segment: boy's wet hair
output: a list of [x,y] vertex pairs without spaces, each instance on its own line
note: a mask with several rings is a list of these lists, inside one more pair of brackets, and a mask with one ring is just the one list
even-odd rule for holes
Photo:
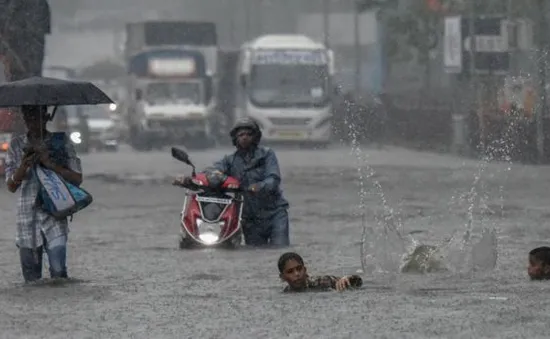
[[539,261],[545,265],[550,265],[550,247],[544,246],[533,249],[529,252],[529,256]]
[[291,260],[295,260],[297,262],[301,265],[304,265],[304,261],[302,257],[298,254],[294,252],[287,252],[283,254],[279,257],[278,264],[278,268],[280,273],[283,273],[286,263]]

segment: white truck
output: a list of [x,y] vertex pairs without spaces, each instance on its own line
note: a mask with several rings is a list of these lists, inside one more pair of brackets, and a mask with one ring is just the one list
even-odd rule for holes
[[239,87],[235,117],[251,117],[261,126],[264,140],[268,142],[287,142],[305,144],[326,145],[331,141],[332,99],[332,80],[334,73],[334,61],[333,52],[305,35],[264,35],[242,45],[238,67]]
[[216,27],[213,23],[203,22],[179,22],[154,21],[127,24],[125,50],[128,75],[125,87],[126,93],[122,109],[128,128],[128,138],[131,145],[138,150],[148,150],[172,143],[182,143],[192,147],[211,146],[214,140],[212,128],[215,104],[215,77],[218,51]]

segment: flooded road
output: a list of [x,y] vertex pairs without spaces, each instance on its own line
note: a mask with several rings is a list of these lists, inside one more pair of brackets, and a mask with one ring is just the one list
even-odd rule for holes
[[[0,338],[328,338],[547,338],[550,319],[550,304],[546,301],[550,284],[529,281],[526,274],[527,254],[532,248],[550,243],[550,168],[503,164],[485,165],[475,161],[398,149],[366,150],[367,161],[359,161],[346,147],[321,151],[281,150],[278,154],[283,173],[283,187],[290,204],[292,249],[302,254],[312,274],[351,274],[361,268],[360,243],[362,230],[361,213],[369,224],[382,212],[381,194],[373,188],[372,181],[376,179],[395,217],[403,221],[404,232],[412,232],[422,243],[437,243],[464,227],[468,219],[469,203],[460,197],[471,191],[474,180],[481,173],[477,193],[483,197],[484,206],[471,208],[474,224],[497,228],[498,234],[498,262],[496,270],[472,274],[386,275],[365,275],[364,289],[343,293],[282,294],[275,261],[283,250],[250,250],[234,251],[212,250],[183,251],[177,250],[178,218],[184,191],[169,184],[174,174],[191,172],[188,168],[172,159],[169,152],[137,153],[124,149],[117,153],[94,154],[82,156],[85,173],[84,187],[94,195],[94,204],[75,216],[71,226],[69,256],[69,273],[75,280],[63,285],[22,286],[15,241],[14,213],[15,197],[3,189],[0,193],[0,211],[3,221],[0,231]],[[199,169],[219,158],[224,150],[190,153]],[[360,209],[360,178],[367,165],[372,166],[369,179],[363,179],[365,208]]]

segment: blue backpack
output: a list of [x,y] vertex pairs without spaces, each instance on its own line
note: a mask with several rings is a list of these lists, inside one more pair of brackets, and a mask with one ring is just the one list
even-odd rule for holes
[[[72,215],[85,208],[92,203],[93,199],[92,195],[85,190],[68,182],[53,171],[40,165],[35,165],[33,169],[33,173],[41,185],[37,198],[37,205],[47,213],[59,219],[63,219],[67,217],[72,217]],[[52,160],[56,163],[63,166],[67,166],[68,162],[68,156],[65,148],[67,140],[65,133],[53,133],[50,142],[49,149]]]

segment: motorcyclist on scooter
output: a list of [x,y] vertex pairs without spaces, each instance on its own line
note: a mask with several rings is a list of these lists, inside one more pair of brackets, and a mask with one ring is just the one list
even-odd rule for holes
[[[251,246],[260,246],[269,245],[279,247],[289,246],[289,222],[288,211],[289,203],[284,197],[280,188],[281,178],[278,162],[275,152],[269,148],[259,146],[262,134],[258,124],[254,121],[247,118],[237,122],[230,132],[230,136],[237,149],[234,153],[225,156],[213,165],[218,170],[239,180],[244,191],[244,205],[242,219],[242,226],[245,243]],[[188,184],[192,178],[186,177],[175,180],[180,184]]]

